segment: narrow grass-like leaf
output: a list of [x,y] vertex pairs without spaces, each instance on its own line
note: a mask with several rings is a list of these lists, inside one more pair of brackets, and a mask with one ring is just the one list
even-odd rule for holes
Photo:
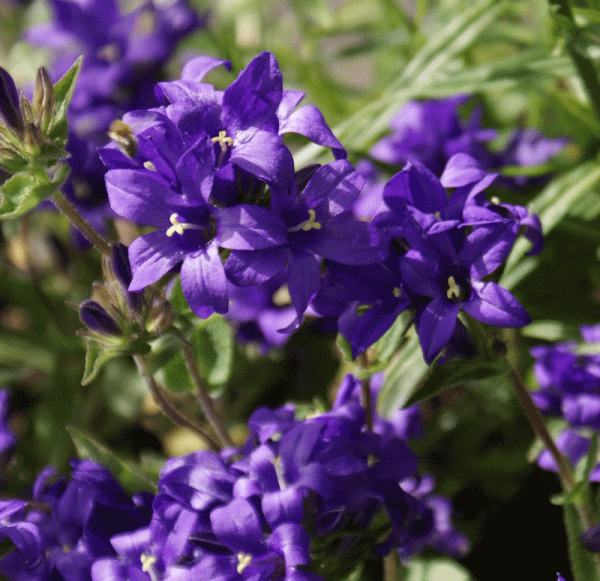
[[140,471],[131,466],[120,459],[109,449],[74,427],[68,426],[67,429],[74,443],[80,457],[90,459],[100,464],[110,471],[114,478],[123,486],[124,490],[130,494],[141,491],[149,491],[156,494],[157,490],[156,484],[147,477]]

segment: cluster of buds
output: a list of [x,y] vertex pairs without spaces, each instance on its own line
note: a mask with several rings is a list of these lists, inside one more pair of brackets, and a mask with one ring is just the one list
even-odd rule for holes
[[148,340],[154,338],[171,325],[173,318],[173,312],[170,304],[156,287],[151,286],[142,292],[131,292],[127,291],[131,278],[131,270],[127,254],[127,247],[121,243],[113,246],[112,258],[104,255],[102,259],[103,282],[94,282],[92,289],[92,297],[79,306],[80,319],[87,328],[78,333],[91,340],[104,349],[120,353],[137,353],[149,351]]
[[62,140],[56,138],[55,131],[58,120],[55,91],[47,71],[42,66],[37,70],[33,100],[29,101],[22,93],[19,97],[14,81],[8,72],[0,66],[0,167],[11,174],[25,170],[31,163],[39,167],[45,167],[68,155],[64,150]]

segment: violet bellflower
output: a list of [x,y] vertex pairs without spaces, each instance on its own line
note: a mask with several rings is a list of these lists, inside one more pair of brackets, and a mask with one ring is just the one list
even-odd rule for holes
[[[24,37],[30,42],[49,49],[54,57],[49,72],[55,80],[64,74],[78,57],[83,54],[83,62],[68,112],[69,136],[66,148],[70,156],[67,162],[71,167],[71,173],[62,192],[94,228],[104,231],[106,218],[114,216],[109,209],[104,179],[105,168],[98,158],[97,147],[105,145],[110,124],[129,110],[156,105],[152,91],[153,84],[163,78],[164,66],[174,53],[177,42],[203,25],[206,20],[189,7],[185,0],[178,0],[164,8],[151,1],[146,1],[130,12],[122,14],[118,0],[50,0],[51,20],[27,30]],[[79,243],[87,244],[80,236]]]
[[[539,218],[530,216],[526,208],[488,203],[482,192],[497,176],[484,172],[475,160],[464,154],[457,154],[448,163],[441,180],[422,164],[414,162],[391,178],[384,187],[383,198],[389,210],[376,216],[373,223],[392,238],[391,252],[384,265],[390,282],[377,291],[368,280],[368,269],[364,272],[346,273],[339,269],[331,269],[343,283],[346,277],[350,295],[362,287],[362,297],[357,296],[337,322],[339,329],[351,345],[354,356],[365,350],[371,341],[378,339],[391,325],[398,313],[407,308],[414,309],[416,328],[426,362],[431,363],[444,347],[454,340],[460,350],[458,335],[465,335],[463,327],[457,318],[460,310],[484,323],[499,327],[522,326],[531,320],[525,310],[511,293],[494,282],[486,280],[507,258],[520,228],[524,227],[526,236],[535,243],[531,253],[541,251],[542,239]],[[445,187],[453,188],[452,194],[448,196]],[[362,285],[357,283],[357,278],[363,278]],[[370,292],[375,300],[367,299]],[[371,307],[364,310],[361,304]]]
[[[600,431],[600,354],[589,350],[593,345],[600,343],[600,326],[584,325],[580,328],[583,344],[573,341],[547,346],[536,346],[530,351],[535,360],[533,370],[540,389],[532,393],[532,397],[544,415],[564,418],[569,426],[557,438],[557,447],[576,465],[587,453],[591,440],[587,431]],[[538,458],[538,465],[545,469],[555,471],[557,468],[549,452],[545,449]],[[600,481],[600,464],[591,471],[590,480]],[[588,352],[579,352],[586,347]]]
[[11,540],[16,548],[0,560],[0,573],[16,581],[50,581],[55,579],[69,581],[89,581],[92,564],[96,559],[116,555],[110,543],[110,538],[117,534],[137,529],[149,522],[148,509],[148,497],[144,494],[135,495],[132,500],[105,469],[87,460],[73,460],[71,479],[57,478],[53,468],[44,469],[36,481],[33,491],[35,503],[30,506],[24,501],[2,501],[0,508],[2,519],[0,526],[0,536]]
[[117,555],[100,557],[92,565],[92,581],[114,578],[119,580],[208,581],[249,579],[315,581],[352,570],[357,563],[349,556],[373,551],[382,555],[391,549],[411,546],[417,537],[426,537],[432,529],[433,513],[426,503],[404,490],[400,483],[415,474],[418,462],[403,440],[390,430],[384,435],[366,430],[364,409],[351,398],[343,398],[331,411],[303,419],[297,419],[294,406],[287,405],[275,410],[259,407],[249,420],[250,436],[241,450],[222,451],[221,455],[203,451],[168,460],[160,475],[151,524],[111,537],[111,544]]
[[[391,134],[383,138],[371,148],[370,155],[375,159],[389,164],[401,166],[408,162],[419,162],[439,176],[450,158],[457,153],[464,153],[477,160],[478,164],[487,171],[493,171],[505,166],[528,166],[541,165],[549,161],[566,146],[567,140],[562,138],[552,139],[544,137],[540,132],[532,128],[521,129],[514,132],[504,150],[496,153],[491,151],[486,145],[497,137],[497,130],[483,128],[481,124],[482,108],[476,107],[468,120],[463,121],[459,113],[459,108],[467,103],[470,97],[465,94],[445,99],[407,102],[390,123]],[[543,177],[533,178],[518,176],[514,178],[503,177],[499,182],[511,189],[543,183]]]
[[[256,286],[285,271],[292,303],[298,316],[291,326],[295,328],[320,284],[321,270],[317,256],[350,264],[361,264],[376,261],[387,253],[383,237],[370,225],[352,220],[347,208],[357,197],[363,182],[348,162],[341,158],[310,173],[299,193],[291,155],[281,138],[281,133],[290,130],[301,132],[334,150],[338,158],[346,154],[312,106],[289,112],[301,95],[283,91],[279,69],[272,54],[260,53],[225,91],[219,92],[201,81],[206,72],[224,62],[207,56],[194,59],[185,66],[181,80],[157,85],[165,106],[124,115],[122,141],[130,144],[127,156],[114,143],[100,152],[109,169],[106,180],[111,206],[116,213],[138,223],[159,228],[133,241],[128,252],[134,277],[129,288],[132,292],[151,284],[171,270],[179,270],[183,292],[193,311],[203,318],[215,312],[226,313],[228,306],[227,280],[238,286]],[[219,249],[231,250],[223,267]],[[270,188],[270,197],[263,194],[267,184]]]

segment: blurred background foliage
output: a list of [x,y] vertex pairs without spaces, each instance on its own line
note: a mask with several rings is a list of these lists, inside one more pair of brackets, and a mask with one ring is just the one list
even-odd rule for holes
[[[218,0],[193,4],[209,14],[208,27],[183,41],[168,70],[177,79],[184,62],[197,53],[231,59],[234,73],[213,70],[207,80],[223,87],[261,50],[273,51],[282,69],[286,88],[307,91],[306,101],[317,105],[346,148],[353,163],[367,157],[370,146],[386,132],[388,122],[406,101],[468,93],[485,108],[482,126],[498,128],[501,142],[516,127],[535,127],[549,137],[567,136],[571,143],[553,164],[555,178],[544,187],[515,193],[501,192],[504,200],[526,204],[539,212],[547,232],[546,247],[540,257],[523,259],[524,245],[518,246],[502,277],[530,313],[535,323],[521,331],[506,332],[511,356],[534,389],[528,347],[546,341],[564,340],[575,335],[580,324],[600,322],[600,127],[566,49],[566,33],[545,0],[347,0]],[[81,386],[86,357],[75,305],[89,297],[92,281],[102,278],[97,252],[73,247],[67,222],[51,212],[34,211],[22,218],[0,224],[0,383],[11,387],[10,424],[18,436],[17,450],[2,475],[2,494],[25,497],[38,471],[49,462],[63,471],[76,451],[66,427],[70,425],[151,474],[157,474],[165,457],[195,450],[203,443],[173,425],[159,413],[129,358],[121,357],[106,363],[93,381]],[[454,498],[458,527],[470,536],[473,548],[460,567],[428,555],[414,563],[406,574],[408,580],[539,578],[554,579],[555,571],[569,571],[560,509],[547,500],[560,489],[556,477],[528,463],[533,437],[507,383],[498,380],[460,385],[422,404],[426,433],[413,444],[426,470],[435,474],[439,492]],[[257,405],[277,406],[291,399],[326,405],[344,371],[332,332],[311,319],[280,349],[264,354],[254,345],[234,344],[230,327],[196,320],[199,356],[207,374],[213,370],[218,378],[210,384],[230,419],[235,441],[244,441],[244,422]],[[20,40],[23,29],[48,17],[45,2],[17,3],[0,0],[0,61],[23,87],[32,82],[37,66],[47,62],[48,55]],[[594,1],[572,3],[580,28],[573,42],[576,51],[598,61],[600,12]],[[173,351],[160,377],[178,403],[193,413],[193,403],[183,384],[181,368]],[[327,153],[298,139],[293,144],[298,167],[327,158]],[[391,388],[397,393],[413,388],[417,379],[398,373]],[[390,175],[399,168],[379,167]]]

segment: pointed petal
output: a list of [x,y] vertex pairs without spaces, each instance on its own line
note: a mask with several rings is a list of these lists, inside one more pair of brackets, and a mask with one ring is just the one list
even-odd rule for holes
[[470,268],[471,277],[475,279],[481,279],[495,270],[506,260],[511,250],[517,235],[517,227],[513,224],[508,225],[501,223],[485,227],[476,228],[465,240],[458,257],[461,264]]
[[289,275],[288,286],[292,303],[300,321],[310,301],[316,293],[318,291],[321,277],[320,265],[314,256],[308,252],[300,253],[293,253],[289,252],[288,257]]
[[245,170],[252,175],[262,180],[288,190],[293,180],[294,166],[292,155],[279,136],[266,131],[258,130],[248,142],[240,143],[235,142],[231,153],[230,162]]
[[443,297],[437,296],[432,300],[418,316],[417,327],[417,332],[422,349],[425,361],[430,365],[437,355],[449,342],[453,334],[456,324],[458,313],[461,307],[461,303],[451,303]]
[[434,214],[443,210],[447,202],[447,195],[438,178],[422,164],[415,162],[410,164],[404,169],[393,176],[384,187],[383,198],[388,207],[393,210],[401,210],[407,204],[414,206],[424,213]]
[[311,141],[320,145],[331,148],[336,159],[345,159],[346,152],[343,146],[335,136],[327,124],[320,110],[313,105],[306,105],[293,112],[285,119],[280,118],[279,134],[292,132],[300,134],[306,137]]
[[182,193],[188,200],[198,202],[203,201],[207,203],[210,197],[213,184],[215,157],[213,144],[207,135],[203,135],[181,156],[176,165],[177,175],[181,184],[181,189]]
[[169,227],[169,217],[177,206],[182,207],[189,205],[183,197],[169,189],[164,183],[154,178],[153,172],[146,170],[117,169],[108,171],[105,176],[108,195],[111,208],[119,215],[129,219],[138,224],[160,227]]
[[481,167],[477,160],[465,153],[457,153],[451,157],[448,161],[440,179],[441,184],[447,188],[451,188],[463,186],[479,181],[484,178],[487,174]]
[[327,259],[350,265],[366,265],[385,259],[388,253],[388,237],[370,223],[349,221],[322,222],[321,229],[317,231],[309,247],[312,252]]
[[287,262],[287,248],[284,246],[257,251],[253,251],[235,250],[231,252],[225,264],[225,269],[228,279],[234,284],[241,287],[252,286],[264,283],[280,272],[285,266]]
[[476,319],[484,323],[500,327],[520,327],[529,324],[531,320],[526,310],[510,292],[494,282],[483,283],[479,281],[472,281],[472,298],[462,304],[463,310]]
[[345,210],[355,201],[366,182],[365,178],[359,174],[350,163],[345,160],[337,160],[337,161],[326,164],[316,170],[308,182],[301,195],[307,206],[315,210],[317,221],[324,220],[339,214]]
[[214,312],[226,313],[228,309],[228,303],[227,284],[224,269],[218,251],[218,247],[214,244],[210,244],[204,249],[186,257],[183,262],[180,275],[183,294],[193,312],[202,318],[206,318]]
[[191,80],[197,82],[201,82],[206,74],[212,69],[222,65],[228,70],[231,70],[231,62],[227,60],[223,60],[212,56],[200,56],[192,59],[185,64],[182,71],[181,78],[187,80]]
[[282,97],[282,75],[274,55],[269,52],[262,52],[254,58],[231,85],[224,91],[222,106],[222,120],[231,136],[250,127],[260,128],[269,118],[275,114]]
[[133,275],[128,291],[139,291],[158,280],[185,258],[185,251],[178,245],[175,237],[167,237],[165,231],[159,230],[137,238],[131,243],[128,253]]
[[259,206],[247,204],[241,204],[230,208],[217,209],[214,214],[217,221],[217,233],[216,240],[221,247],[237,250],[258,250],[287,244],[287,227],[281,218],[269,210]]

